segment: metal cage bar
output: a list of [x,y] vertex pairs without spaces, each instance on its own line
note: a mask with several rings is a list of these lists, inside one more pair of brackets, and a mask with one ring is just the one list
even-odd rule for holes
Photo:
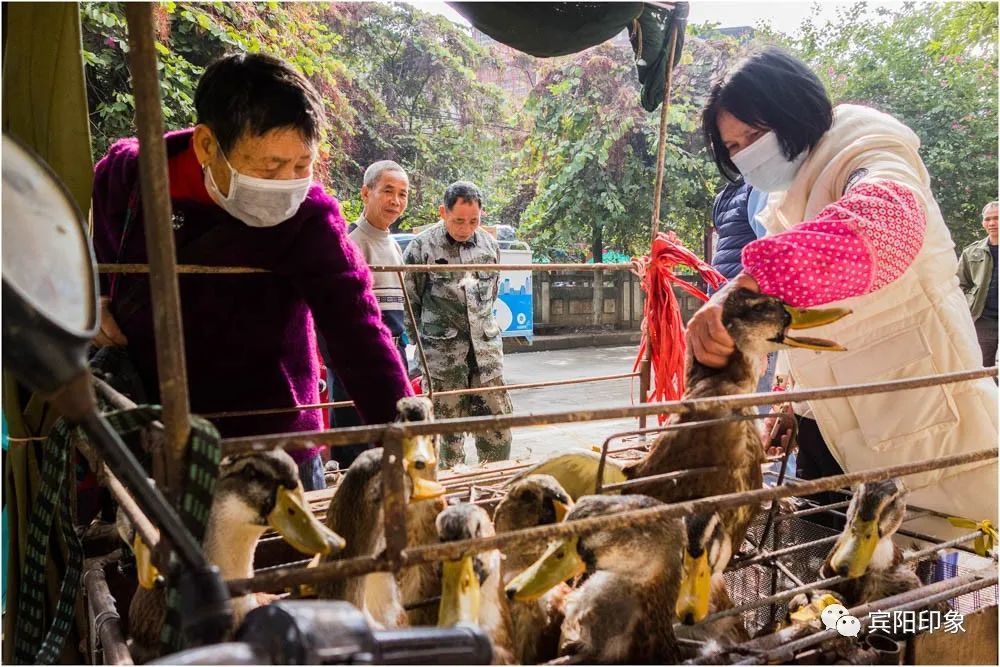
[[298,448],[380,441],[388,428],[397,427],[403,429],[403,436],[472,432],[561,423],[629,418],[643,415],[688,413],[696,411],[731,411],[763,405],[770,405],[794,401],[814,400],[881,393],[980,379],[997,376],[997,367],[991,367],[882,382],[780,392],[759,393],[652,403],[622,407],[520,415],[504,415],[363,426],[321,431],[290,433],[223,439],[223,455],[277,448]]
[[[471,271],[527,271],[548,272],[571,271],[595,271],[632,272],[633,264],[585,263],[571,263],[547,264],[543,263],[495,264],[460,264],[438,265],[434,264],[372,265],[368,267],[372,272],[435,273],[449,273]],[[267,269],[244,266],[223,266],[188,264],[180,264],[176,266],[178,274],[223,275],[271,273]],[[151,273],[150,264],[132,263],[99,263],[98,272],[102,274],[142,274]]]

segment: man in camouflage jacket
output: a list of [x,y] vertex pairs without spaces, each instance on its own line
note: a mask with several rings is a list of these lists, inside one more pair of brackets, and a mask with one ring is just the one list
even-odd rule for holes
[[[499,271],[465,271],[449,273],[407,273],[403,282],[413,308],[413,320],[407,319],[408,334],[415,341],[418,333],[426,355],[425,381],[430,378],[434,391],[503,386],[503,357],[501,331],[492,312],[498,293]],[[499,247],[494,237],[478,228],[482,211],[482,196],[475,184],[460,181],[448,186],[439,210],[441,220],[411,241],[404,256],[405,264],[499,264]],[[436,418],[511,414],[512,402],[506,389],[484,393],[433,397]],[[475,433],[479,462],[505,460],[510,454],[511,432],[505,430]],[[441,464],[446,468],[464,462],[464,433],[442,438]]]

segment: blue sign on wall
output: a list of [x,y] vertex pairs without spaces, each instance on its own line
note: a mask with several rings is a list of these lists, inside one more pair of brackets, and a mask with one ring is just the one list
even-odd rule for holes
[[[530,271],[501,271],[497,302],[495,308],[495,314],[503,336],[508,337],[519,336],[533,339],[533,318],[532,275]],[[527,264],[531,262],[531,252],[519,250],[501,250],[501,264]]]

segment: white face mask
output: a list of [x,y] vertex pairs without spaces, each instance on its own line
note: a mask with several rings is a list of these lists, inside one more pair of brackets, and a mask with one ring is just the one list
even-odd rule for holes
[[203,165],[206,187],[213,200],[228,213],[251,227],[270,227],[275,226],[291,218],[297,211],[308,194],[312,181],[312,175],[301,179],[281,180],[256,178],[239,173],[234,169],[220,150],[222,156],[230,170],[231,177],[228,197],[222,195],[207,164]]
[[758,190],[770,193],[785,191],[791,184],[808,153],[806,149],[790,161],[784,155],[777,137],[773,131],[769,131],[749,146],[731,156],[731,160],[741,173],[745,181]]

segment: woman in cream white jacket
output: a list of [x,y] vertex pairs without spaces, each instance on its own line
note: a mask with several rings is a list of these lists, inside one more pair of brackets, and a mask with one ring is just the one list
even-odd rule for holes
[[[714,87],[703,114],[704,131],[719,169],[730,180],[740,175],[754,187],[772,193],[761,217],[769,235],[743,248],[744,271],[730,283],[776,296],[793,306],[808,307],[829,304],[852,309],[853,314],[814,333],[843,344],[848,352],[828,353],[799,350],[787,351],[787,362],[798,389],[867,383],[979,368],[981,361],[972,319],[957,281],[955,248],[930,188],[930,178],[918,154],[919,138],[895,118],[870,108],[852,105],[832,106],[821,82],[803,63],[777,49],[768,49],[745,60]],[[817,401],[795,406],[800,424],[799,475],[809,478],[931,459],[997,445],[997,389],[990,379],[906,391]],[[997,463],[993,461],[905,477],[912,505],[976,520],[997,520]],[[691,319],[687,340],[697,361],[710,366],[721,366],[733,349],[714,298]],[[954,533],[945,521],[910,525],[941,535]]]

